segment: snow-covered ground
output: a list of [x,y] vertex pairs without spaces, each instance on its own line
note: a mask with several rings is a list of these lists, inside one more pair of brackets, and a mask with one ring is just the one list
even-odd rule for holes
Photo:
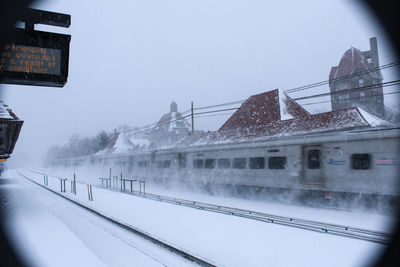
[[[238,208],[262,212],[271,214],[298,218],[326,222],[387,232],[390,232],[393,226],[396,222],[396,218],[395,214],[383,214],[376,210],[342,210],[339,213],[337,210],[328,208],[319,208],[307,207],[299,205],[288,205],[279,203],[253,199],[240,199],[226,195],[219,194],[213,196],[196,191],[190,191],[183,187],[175,184],[165,185],[153,183],[146,181],[146,192],[156,194],[172,197]],[[71,179],[75,172],[78,182],[101,186],[101,181],[97,178],[102,177],[108,177],[108,173],[109,169],[81,168],[73,170],[74,169],[54,169],[53,170],[39,169],[38,170],[46,173]],[[112,176],[116,175],[120,175],[119,171],[113,170]],[[139,190],[137,182],[133,189]]]
[[[70,202],[55,195],[22,178],[16,172],[8,172],[2,176],[12,177],[17,180],[8,190],[14,211],[8,224],[8,231],[20,254],[22,259],[26,261],[28,266],[86,266],[172,266],[193,266],[193,263],[107,221]],[[49,185],[54,181],[49,178]]]
[[[99,188],[93,188],[93,202],[87,199],[87,189],[85,184],[78,184],[77,196],[70,193],[67,181],[67,195],[95,209],[152,234],[177,246],[216,262],[218,266],[364,266],[384,249],[384,245],[358,240],[256,221],[184,207],[163,203]],[[321,221],[341,223],[341,224],[385,230],[391,219],[379,214],[358,213],[287,206],[280,204],[271,204],[231,199],[213,198],[199,195],[180,193],[179,197],[200,200],[207,202],[218,202],[224,205],[264,211],[271,213]],[[58,179],[49,176],[49,187],[59,192],[61,187]],[[27,171],[23,172],[38,182],[43,184],[43,175]],[[151,192],[152,188],[147,188],[152,194],[161,192]],[[116,253],[111,247],[109,250]]]

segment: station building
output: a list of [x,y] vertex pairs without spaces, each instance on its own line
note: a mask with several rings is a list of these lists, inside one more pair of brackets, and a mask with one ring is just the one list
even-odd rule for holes
[[176,142],[189,134],[191,128],[191,124],[187,120],[178,110],[178,106],[176,102],[172,101],[170,105],[170,111],[162,116],[157,123],[155,127],[151,130],[147,136],[150,142],[159,146],[168,146],[172,145]]
[[337,66],[332,67],[329,76],[329,84],[331,96],[331,105],[333,111],[354,107],[360,107],[372,114],[381,118],[385,118],[385,113],[383,91],[381,84],[383,79],[382,75],[379,69],[379,62],[377,42],[376,36],[370,39],[370,50],[366,51],[360,51],[359,49],[352,47],[345,52]]

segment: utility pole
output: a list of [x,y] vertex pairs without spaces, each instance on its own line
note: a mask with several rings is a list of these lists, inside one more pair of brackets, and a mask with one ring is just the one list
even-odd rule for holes
[[193,104],[193,100],[191,103],[191,118],[192,130],[192,134],[194,134],[194,115],[193,110],[194,112]]

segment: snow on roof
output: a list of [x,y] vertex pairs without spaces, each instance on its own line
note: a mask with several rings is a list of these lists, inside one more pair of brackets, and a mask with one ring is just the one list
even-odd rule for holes
[[373,127],[384,126],[394,126],[393,124],[370,113],[359,107],[357,107],[358,110],[363,118],[369,125]]
[[246,128],[269,124],[280,120],[280,116],[279,97],[278,89],[273,90],[269,91],[259,94],[250,96],[230,118],[220,127],[219,131],[233,130],[239,128]]
[[293,119],[293,116],[289,113],[287,105],[287,100],[288,102],[287,96],[283,91],[278,89],[279,93],[279,98],[280,114],[281,120],[284,120]]
[[356,129],[372,127],[390,127],[395,125],[378,118],[361,109],[356,107],[346,109],[326,112],[299,118],[277,121],[269,124],[252,126],[245,128],[241,127],[235,128],[228,128],[214,132],[204,133],[188,136],[179,142],[175,144],[175,147],[193,146],[241,142],[267,139],[271,137],[282,136],[290,136],[294,135],[335,131],[345,131],[351,129]]
[[276,123],[280,121],[284,121],[294,119],[302,119],[307,118],[312,115],[295,101],[279,89],[275,89],[259,94],[250,96],[241,106],[224,124],[219,130],[221,131],[232,130],[239,128],[245,128],[258,127]]
[[95,155],[114,154],[126,153],[137,149],[145,149],[149,147],[150,145],[150,141],[146,139],[136,138],[132,137],[128,137],[125,133],[117,133],[105,148],[95,153]]
[[184,128],[189,129],[190,125],[188,121],[182,116],[180,112],[171,111],[171,112],[164,114],[161,118],[157,123],[155,127],[156,130],[160,130],[165,133],[172,132],[176,129],[182,129]]
[[142,148],[146,147],[150,145],[150,141],[146,139],[135,138],[131,137],[130,139],[129,137],[129,140],[133,146],[138,146],[136,147]]
[[120,153],[127,152],[131,149],[133,145],[128,138],[124,133],[120,133],[113,147],[114,149],[113,153]]
[[1,101],[0,102],[0,119],[14,119],[14,117],[12,117],[9,111],[10,111],[10,108],[5,104]]

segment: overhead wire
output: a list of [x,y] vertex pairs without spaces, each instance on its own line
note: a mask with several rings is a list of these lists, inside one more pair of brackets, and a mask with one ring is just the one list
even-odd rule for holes
[[[391,92],[380,94],[376,94],[367,96],[363,96],[366,98],[375,97],[373,96],[388,95],[400,93],[400,91],[394,91],[396,92]],[[306,105],[310,105],[326,103],[331,102],[331,100],[326,100],[324,101],[320,101],[308,103],[304,103],[300,104],[303,106]],[[354,97],[350,98],[348,98],[345,100],[350,100],[359,99],[359,97]]]
[[214,105],[198,107],[193,109],[194,110],[206,109],[211,108],[225,106],[237,104],[241,104],[246,101],[244,100],[239,100],[235,101],[224,103]]
[[[324,85],[325,85],[331,82],[344,80],[348,79],[368,73],[377,71],[393,67],[400,65],[400,61],[390,63],[386,64],[359,72],[344,76],[333,79],[323,81],[302,86],[290,89],[283,91],[286,93],[292,93],[309,89]],[[331,96],[337,94],[342,94],[348,92],[352,92],[367,89],[392,86],[400,84],[400,80],[393,81],[377,84],[348,89],[339,91],[312,95],[301,97],[291,98],[296,101],[327,96]],[[163,123],[157,122],[140,127],[135,129],[124,131],[126,133],[130,133],[130,135],[133,135],[153,130],[156,126],[161,127],[170,123],[187,118],[192,116],[192,114],[187,114],[189,115],[182,116],[173,120],[170,120]],[[238,100],[229,102],[218,104],[193,108],[193,110],[200,110],[233,105],[238,104],[242,104],[247,100]],[[236,108],[221,109],[209,111],[193,113],[193,117],[196,118],[211,116],[215,116],[214,115],[198,116],[199,115],[235,110],[239,109],[241,107],[234,107]],[[181,115],[188,113],[192,111],[192,109],[188,109],[181,113]],[[307,105],[316,104],[320,102],[314,102],[312,103],[301,104],[303,105]],[[319,101],[322,103],[326,103],[331,101]],[[214,114],[216,117],[224,114]],[[388,95],[394,93],[385,93]]]
[[391,63],[385,64],[378,67],[372,68],[348,75],[342,76],[337,78],[325,80],[320,82],[310,84],[286,90],[283,91],[286,93],[291,93],[305,90],[309,89],[328,84],[332,82],[340,81],[348,79],[365,74],[372,72],[374,72],[388,68],[394,67],[400,65],[400,61],[396,61]]
[[375,88],[392,86],[400,84],[400,80],[395,80],[393,81],[376,84],[359,87],[342,90],[333,92],[330,92],[312,95],[302,97],[292,98],[294,100],[301,100],[319,97],[331,95],[342,94],[344,93],[358,91],[366,89],[370,89]]

